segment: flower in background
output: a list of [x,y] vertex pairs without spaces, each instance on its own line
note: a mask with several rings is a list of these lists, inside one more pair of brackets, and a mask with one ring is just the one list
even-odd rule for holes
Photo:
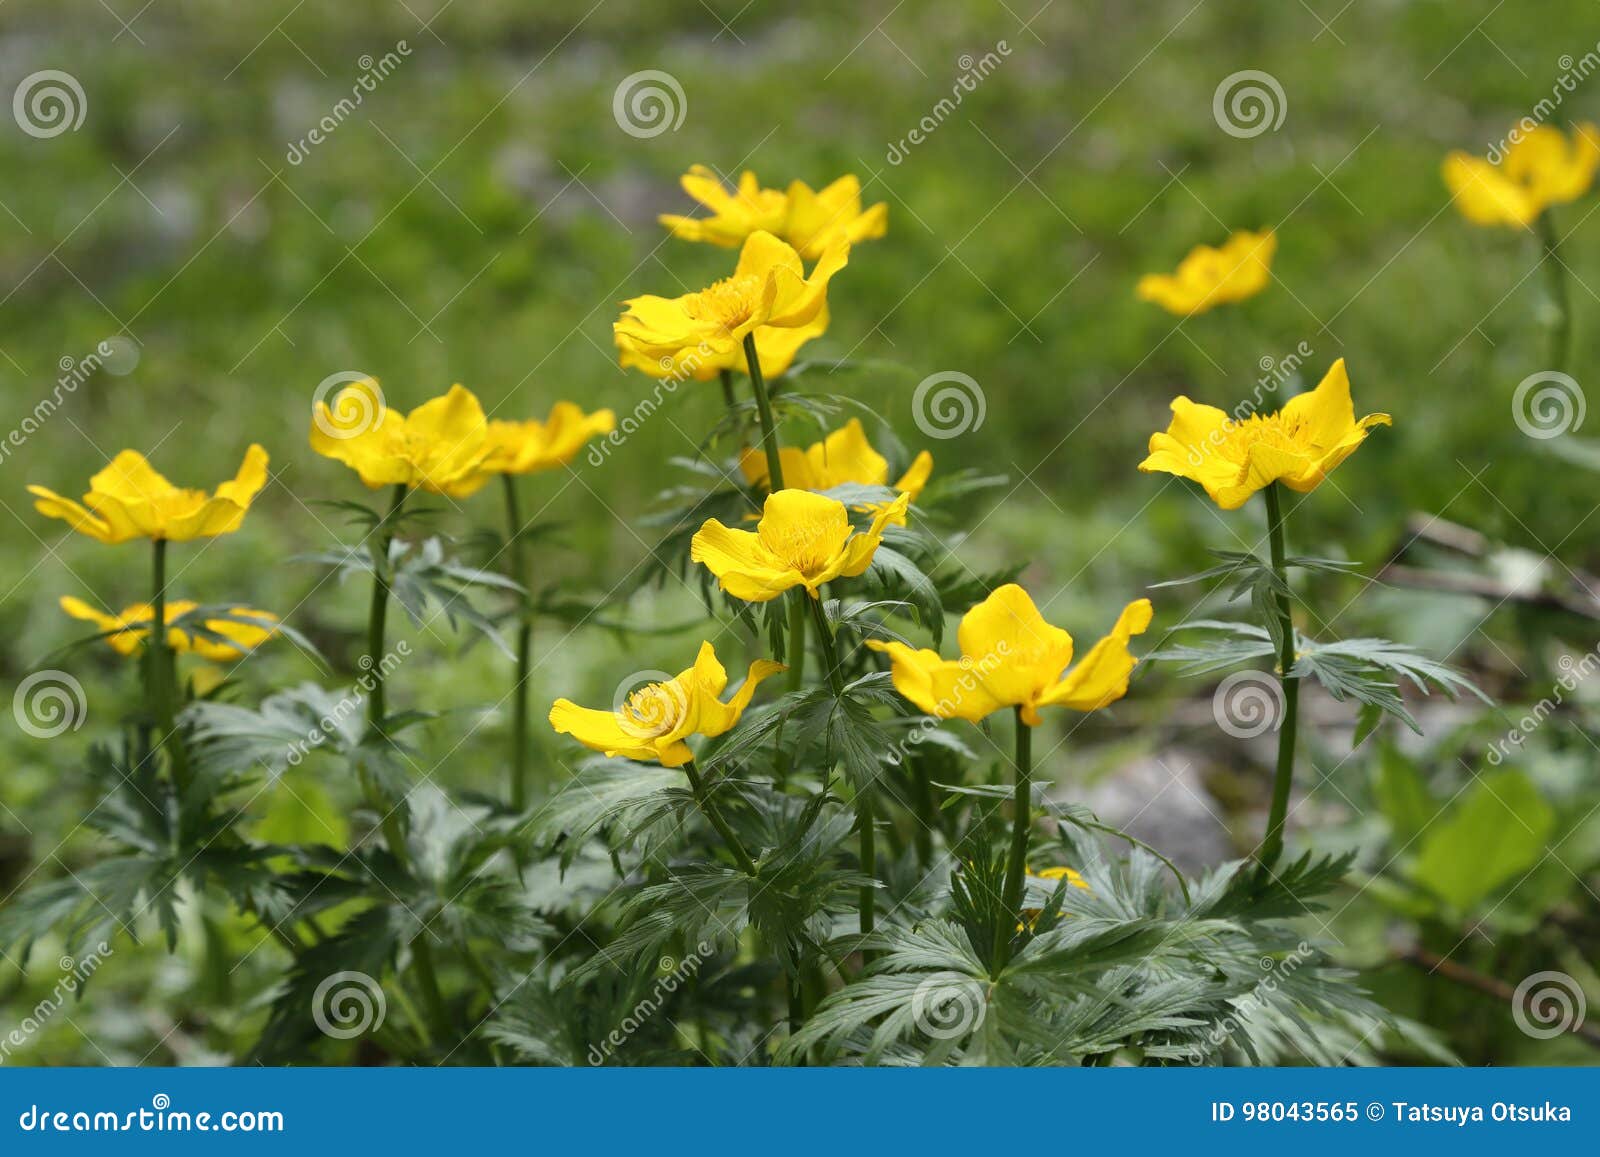
[[762,231],[781,236],[788,210],[788,198],[779,190],[761,188],[755,173],[747,170],[741,176],[736,190],[730,192],[717,174],[707,166],[696,164],[679,180],[685,192],[709,211],[710,216],[695,218],[679,215],[660,215],[659,222],[681,239],[735,249],[753,232]]
[[[807,448],[784,447],[779,450],[781,469],[786,486],[794,489],[820,491],[846,484],[888,486],[889,462],[871,446],[859,418],[852,418],[846,424]],[[933,456],[926,450],[920,452],[893,487],[915,501],[925,487],[933,469]],[[766,456],[759,448],[747,447],[741,456],[740,469],[748,485],[765,487],[769,484]]]
[[1575,125],[1570,137],[1551,125],[1539,125],[1508,146],[1498,163],[1460,151],[1449,153],[1442,167],[1443,177],[1461,214],[1476,225],[1529,228],[1548,206],[1571,202],[1589,191],[1600,163],[1600,129],[1588,122]]
[[1389,414],[1377,413],[1356,420],[1344,359],[1337,360],[1314,390],[1291,398],[1279,412],[1236,420],[1217,407],[1198,404],[1181,395],[1171,403],[1173,417],[1168,429],[1150,436],[1148,457],[1138,466],[1141,471],[1170,473],[1198,482],[1222,509],[1238,509],[1257,491],[1278,480],[1297,492],[1310,492],[1363,443],[1371,427],[1392,424]]
[[694,757],[685,740],[692,735],[716,737],[735,726],[762,680],[786,669],[783,665],[767,660],[752,661],[742,688],[725,703],[720,697],[729,679],[710,642],[703,642],[694,665],[666,682],[650,684],[631,694],[617,710],[600,710],[581,707],[565,699],[556,700],[548,717],[555,731],[569,735],[592,750],[642,761],[656,761],[668,767],[680,767]]
[[110,545],[142,537],[154,540],[185,541],[231,533],[238,529],[249,507],[267,481],[268,453],[259,445],[251,444],[234,479],[220,484],[214,493],[177,487],[153,469],[143,455],[131,450],[124,450],[90,480],[90,488],[80,504],[37,484],[26,488],[36,497],[35,507],[41,514],[67,522],[73,529]]
[[[231,618],[205,620],[200,626],[216,638],[199,633],[193,625],[169,627],[166,634],[168,648],[174,652],[190,652],[215,661],[226,661],[238,658],[277,634],[277,617],[264,611],[240,607],[230,609]],[[132,604],[116,615],[100,612],[83,600],[64,595],[59,601],[62,610],[73,618],[95,624],[107,634],[104,641],[123,656],[131,656],[140,650],[153,624],[153,609],[149,603]],[[166,602],[164,620],[168,624],[196,609],[200,605],[192,601],[179,600]]]
[[[823,332],[828,282],[848,262],[849,244],[842,242],[828,249],[807,276],[798,252],[768,232],[755,232],[745,241],[734,273],[704,289],[674,298],[646,295],[626,301],[627,310],[613,327],[623,367],[642,368],[659,376],[707,378],[744,363],[743,341],[748,334],[757,333],[758,354],[769,330],[805,331],[792,334],[789,359],[802,341]],[[762,367],[765,375],[768,360],[763,352]]]
[[476,491],[493,476],[503,474],[521,475],[555,469],[570,462],[586,442],[595,436],[610,433],[615,427],[615,414],[608,408],[586,414],[577,404],[560,400],[552,408],[547,420],[532,419],[523,421],[490,420],[487,425],[487,453],[474,473],[457,483],[451,492],[455,496],[466,496]]
[[320,402],[310,433],[310,445],[317,453],[348,465],[370,489],[399,485],[452,496],[465,496],[483,485],[477,474],[491,449],[486,418],[478,399],[461,385],[454,385],[446,395],[429,400],[403,416],[384,406],[373,380],[352,383],[336,397],[332,407]]
[[794,181],[788,189],[788,215],[783,236],[807,260],[816,260],[831,246],[843,241],[851,244],[883,237],[887,230],[887,204],[882,202],[863,210],[860,181],[854,174],[841,177],[819,191],[814,191],[803,181]]
[[660,222],[681,239],[734,248],[755,232],[768,232],[790,243],[806,261],[817,260],[838,242],[850,243],[882,237],[887,231],[887,204],[881,202],[869,208],[862,208],[860,180],[849,174],[816,191],[798,179],[785,192],[762,188],[754,172],[743,172],[736,190],[730,191],[710,168],[696,164],[680,180],[685,191],[709,210],[710,216],[697,218],[678,215],[661,215]]
[[[1089,892],[1089,886],[1080,873],[1069,867],[1051,867],[1035,873],[1031,868],[1027,870],[1027,875],[1036,879],[1047,881],[1053,885],[1065,878],[1070,886]],[[1042,909],[1034,908],[1025,908],[1021,911],[1025,921],[1017,924],[1016,930],[1033,929],[1042,913]]]
[[903,522],[910,496],[903,494],[877,511],[868,530],[853,530],[844,503],[804,490],[784,489],[768,496],[755,532],[731,529],[712,518],[692,537],[691,559],[706,566],[717,577],[722,591],[747,602],[766,602],[799,585],[817,599],[821,585],[836,578],[859,576],[867,570],[889,523]]
[[1201,314],[1219,305],[1245,300],[1261,292],[1271,280],[1270,268],[1277,244],[1275,235],[1270,229],[1261,232],[1241,231],[1233,233],[1220,248],[1203,245],[1195,247],[1180,263],[1174,274],[1147,274],[1138,281],[1136,292],[1139,299],[1155,303],[1174,315],[1189,316]]
[[1040,724],[1039,708],[1057,706],[1085,712],[1101,709],[1125,696],[1136,660],[1127,649],[1131,637],[1145,632],[1152,618],[1151,601],[1139,598],[1125,607],[1111,633],[1097,642],[1071,671],[1074,648],[1071,634],[1046,622],[1023,587],[1007,583],[963,615],[957,634],[962,658],[945,661],[935,650],[918,650],[898,641],[867,640],[868,647],[889,655],[896,689],[921,710],[940,718],[956,718],[975,723],[1005,707],[1019,708],[1022,721],[1031,727]]

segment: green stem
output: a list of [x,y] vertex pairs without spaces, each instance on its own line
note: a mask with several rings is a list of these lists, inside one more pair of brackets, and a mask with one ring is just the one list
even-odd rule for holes
[[1555,313],[1551,326],[1551,340],[1548,369],[1559,372],[1564,370],[1570,353],[1572,325],[1572,315],[1566,268],[1560,257],[1558,232],[1551,212],[1547,210],[1537,218],[1537,228],[1544,252],[1541,264],[1545,267],[1549,291]]
[[[743,344],[747,370],[750,377],[757,407],[763,449],[767,460],[769,493],[785,489],[781,459],[769,394],[761,368],[753,333],[745,336]],[[808,597],[804,592],[796,591],[789,596],[788,628],[789,638],[786,657],[788,661],[787,686],[789,691],[798,691],[803,684],[805,660],[805,612],[798,603]]]
[[188,789],[190,778],[186,752],[176,728],[174,701],[176,674],[174,657],[167,640],[166,617],[166,563],[167,539],[153,539],[151,617],[147,656],[147,692],[151,714],[155,722],[159,745],[166,750],[171,765],[174,784],[180,796]]
[[[804,591],[796,591],[809,606],[826,678],[836,699],[843,696],[844,686],[833,636],[828,624],[819,598],[812,597]],[[868,877],[875,877],[876,855],[873,784],[859,784],[856,793],[857,822],[861,871]],[[875,926],[876,888],[864,885],[859,892],[860,930],[863,935],[871,933]]]
[[510,799],[513,810],[520,812],[527,806],[527,750],[529,730],[529,708],[532,631],[531,609],[527,594],[527,571],[516,477],[510,474],[502,474],[508,524],[508,576],[523,589],[518,596],[518,617],[516,679],[513,690],[512,749]]
[[1279,735],[1278,757],[1268,824],[1258,860],[1263,872],[1269,871],[1282,854],[1285,824],[1294,768],[1296,740],[1299,679],[1290,675],[1295,661],[1295,641],[1290,599],[1287,590],[1285,538],[1280,485],[1272,482],[1263,491],[1267,507],[1269,543],[1271,564],[1280,584],[1277,600],[1278,629],[1281,636],[1278,670],[1284,703]]
[[737,404],[737,400],[731,372],[727,369],[722,369],[720,373],[720,382],[726,407],[731,415]]
[[[367,720],[369,728],[381,738],[385,735],[385,679],[382,660],[385,642],[387,608],[391,591],[387,575],[394,526],[407,496],[408,488],[402,484],[395,487],[391,507],[375,530],[373,585],[364,667],[369,678]],[[450,1023],[439,985],[431,948],[424,927],[411,942],[414,970],[437,1038],[442,1042],[449,1032]],[[404,829],[397,807],[390,807],[370,777],[363,777],[369,803],[381,817],[381,829],[390,852],[408,874],[414,874]]]
[[701,811],[722,838],[738,862],[741,870],[751,877],[758,876],[757,866],[738,836],[727,822],[707,791],[703,780],[692,760],[682,766],[689,780],[694,797]]
[[1028,844],[1031,827],[1031,748],[1032,728],[1024,722],[1021,707],[1015,708],[1015,752],[1012,835],[1003,887],[1004,910],[996,927],[995,954],[995,967],[1003,967],[1007,960],[1012,939],[1014,921],[1020,918],[1024,896]]

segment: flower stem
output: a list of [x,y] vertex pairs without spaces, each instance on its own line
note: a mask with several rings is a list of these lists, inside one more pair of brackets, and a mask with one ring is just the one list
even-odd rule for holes
[[1295,641],[1290,599],[1287,588],[1285,538],[1280,485],[1274,481],[1263,490],[1267,507],[1270,560],[1280,586],[1277,596],[1278,629],[1281,636],[1279,652],[1278,673],[1283,695],[1283,715],[1279,729],[1279,747],[1272,799],[1266,832],[1258,857],[1263,873],[1269,871],[1282,854],[1285,826],[1295,759],[1299,679],[1290,675],[1295,659]]
[[512,745],[510,800],[513,810],[521,812],[527,805],[527,756],[532,630],[531,610],[527,592],[526,556],[522,539],[523,527],[519,506],[516,476],[509,474],[502,475],[508,525],[508,576],[523,589],[518,595],[518,621],[515,682],[513,690]]
[[[769,492],[776,492],[785,488],[781,459],[769,394],[761,368],[753,333],[745,335],[743,346],[747,368],[756,402],[764,452],[767,460]],[[788,625],[789,640],[786,657],[789,664],[787,687],[792,693],[803,685],[805,659],[805,613],[800,604],[801,600],[811,601],[804,592],[796,591],[789,596]]]
[[[408,494],[408,486],[401,484],[395,487],[390,509],[375,529],[373,591],[369,615],[366,653],[361,664],[368,677],[367,723],[369,728],[380,738],[385,738],[385,679],[382,660],[385,642],[387,608],[391,589],[387,577],[394,525]],[[424,927],[411,942],[413,966],[437,1039],[443,1041],[449,1031],[449,1019],[438,982],[427,931]],[[389,807],[370,776],[362,776],[369,803],[381,817],[381,828],[390,853],[408,874],[413,874],[413,867],[398,807]]]
[[694,797],[701,811],[724,841],[744,872],[752,878],[758,875],[756,864],[735,831],[730,826],[709,794],[694,762],[690,760],[682,766],[689,780]]
[[1551,324],[1550,350],[1547,369],[1563,372],[1570,352],[1572,325],[1571,307],[1566,268],[1560,257],[1558,232],[1551,212],[1546,210],[1537,217],[1537,226],[1544,253],[1541,264],[1545,267],[1549,290],[1555,315]]
[[731,414],[737,404],[737,400],[731,372],[727,368],[720,371],[719,378],[726,407]]
[[1012,834],[1003,890],[1004,910],[996,929],[995,950],[995,966],[1003,967],[1008,957],[1014,919],[1020,919],[1024,893],[1028,844],[1031,822],[1031,748],[1032,728],[1024,722],[1021,707],[1015,709],[1015,738],[1013,816]]
[[186,753],[175,725],[174,697],[176,676],[173,654],[167,642],[166,615],[166,561],[167,539],[153,539],[151,617],[147,656],[147,691],[149,706],[158,734],[158,743],[168,752],[174,783],[180,795],[187,789],[190,779]]
[[386,718],[385,699],[385,679],[382,660],[390,586],[387,578],[394,525],[407,496],[408,488],[404,483],[395,487],[390,508],[375,530],[376,542],[373,548],[374,579],[368,624],[367,647],[361,665],[369,676],[367,721],[370,728],[382,735]]
[[[804,598],[809,606],[827,681],[836,699],[844,695],[844,685],[833,637],[820,601],[801,589],[795,593]],[[876,860],[873,784],[858,784],[856,798],[860,866],[864,876],[875,877]],[[876,890],[874,886],[863,886],[859,892],[860,930],[864,936],[874,930]]]

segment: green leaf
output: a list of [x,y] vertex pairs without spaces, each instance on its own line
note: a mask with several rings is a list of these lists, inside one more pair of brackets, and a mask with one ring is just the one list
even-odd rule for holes
[[1542,857],[1555,822],[1555,813],[1530,779],[1520,771],[1506,770],[1480,776],[1466,795],[1425,833],[1410,877],[1459,911],[1468,911],[1503,884],[1531,868]]

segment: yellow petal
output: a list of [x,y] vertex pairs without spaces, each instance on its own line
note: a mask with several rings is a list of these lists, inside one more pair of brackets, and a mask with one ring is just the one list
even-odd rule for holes
[[657,748],[634,732],[623,727],[615,712],[581,707],[566,699],[558,699],[549,712],[550,724],[556,732],[570,735],[584,746],[611,756],[618,756],[647,761],[659,759]]
[[[805,455],[810,463],[814,489],[827,489],[846,483],[869,485],[883,485],[887,482],[888,462],[870,445],[860,419],[852,418],[846,424],[806,450]],[[786,469],[786,481],[791,485],[797,485],[788,479]]]
[[1097,642],[1074,668],[1058,683],[1046,691],[1039,701],[1041,706],[1054,705],[1085,712],[1101,709],[1126,695],[1130,675],[1137,661],[1128,650],[1129,639],[1147,630],[1153,613],[1150,601],[1142,598],[1128,604],[1121,614],[1111,633]]
[[924,450],[918,454],[905,472],[895,484],[896,489],[906,493],[914,503],[925,488],[931,476],[934,464],[931,452]]
[[803,576],[766,548],[757,534],[728,528],[715,519],[710,519],[694,536],[691,543],[691,560],[707,567],[717,578],[721,589],[734,597],[751,602],[769,601],[805,580]]
[[898,692],[925,713],[941,718],[957,718],[976,723],[1003,706],[988,691],[984,682],[985,671],[975,664],[944,660],[936,652],[926,649],[917,650],[897,641],[867,640],[867,647],[888,655],[891,662],[891,677]]
[[1073,640],[1068,632],[1045,621],[1027,592],[1017,584],[1004,584],[963,615],[958,631],[958,641],[964,661],[982,673],[984,687],[997,702],[1010,706],[1031,706],[1042,691],[1057,681],[1073,657]]
[[412,411],[404,420],[407,443],[420,442],[420,450],[409,450],[408,454],[419,475],[416,483],[426,489],[439,491],[472,471],[487,453],[487,421],[478,398],[458,383],[442,397],[431,399]]
[[29,485],[26,490],[35,497],[35,508],[40,514],[65,521],[72,529],[108,544],[124,541],[115,535],[109,523],[77,502],[66,498],[42,486]]

